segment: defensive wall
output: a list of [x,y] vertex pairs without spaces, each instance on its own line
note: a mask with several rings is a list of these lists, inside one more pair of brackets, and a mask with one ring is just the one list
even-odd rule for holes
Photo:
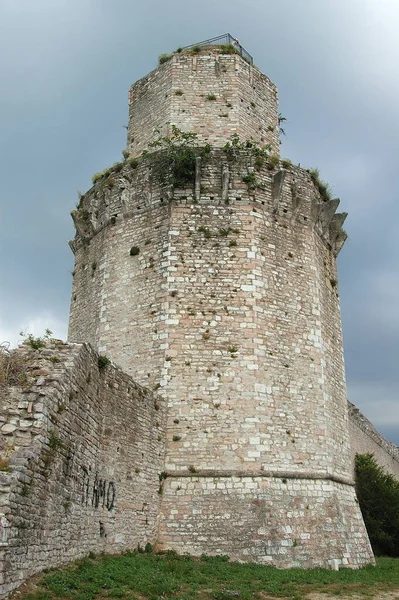
[[130,377],[111,365],[99,369],[98,356],[86,345],[72,345],[51,341],[42,350],[30,351],[27,346],[17,351],[24,376],[23,385],[0,388],[1,409],[0,416],[0,597],[4,596],[36,572],[87,555],[90,551],[115,553],[156,542],[159,510],[159,475],[163,470],[164,451],[165,402],[134,382]]
[[359,410],[356,406],[349,402],[348,404],[349,414],[349,431],[351,447],[351,456],[353,467],[356,454],[372,453],[380,466],[388,473],[389,473],[399,480],[399,448],[393,443],[388,441],[377,431],[373,425]]

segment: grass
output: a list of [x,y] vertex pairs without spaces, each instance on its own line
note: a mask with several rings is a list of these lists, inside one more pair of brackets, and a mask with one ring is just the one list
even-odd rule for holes
[[101,555],[97,557],[92,554],[68,567],[52,570],[34,580],[35,585],[28,582],[21,591],[20,600],[52,600],[58,598],[76,600],[89,600],[115,598],[125,598],[131,600],[179,599],[226,600],[230,598],[238,598],[244,600],[265,598],[270,596],[300,600],[310,593],[319,591],[339,596],[357,594],[368,596],[384,590],[391,590],[399,587],[399,559],[379,558],[376,567],[369,566],[359,570],[344,569],[338,572],[324,569],[296,569],[282,570],[266,566],[228,562],[226,557],[203,557],[196,559],[187,555],[180,556],[171,551],[158,554],[147,552],[130,552],[117,556]]

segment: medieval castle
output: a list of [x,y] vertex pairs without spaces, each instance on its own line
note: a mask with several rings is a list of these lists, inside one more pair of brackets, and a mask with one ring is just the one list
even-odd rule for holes
[[318,175],[280,159],[277,89],[240,45],[227,38],[180,50],[163,58],[161,65],[130,88],[127,150],[124,161],[97,175],[93,187],[82,197],[73,217],[77,233],[71,244],[75,261],[68,344],[53,339],[37,349],[24,345],[17,353],[24,365],[24,383],[1,388],[0,441],[3,467],[0,471],[0,595],[4,596],[38,570],[80,557],[91,551],[120,552],[150,543],[155,547],[194,554],[226,554],[233,560],[257,562],[280,567],[359,567],[374,560],[354,489],[353,453],[371,451],[388,471],[399,474],[398,453],[346,399],[336,257],[347,237],[342,227],[346,214],[336,212],[340,200],[330,198]]

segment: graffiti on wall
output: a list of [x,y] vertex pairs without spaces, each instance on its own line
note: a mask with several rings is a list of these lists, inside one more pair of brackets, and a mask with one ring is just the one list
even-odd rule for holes
[[86,506],[90,505],[97,509],[98,508],[105,508],[109,511],[115,507],[116,493],[116,487],[114,482],[99,477],[98,473],[95,474],[94,479],[91,475],[88,468],[82,465],[83,480],[81,502]]

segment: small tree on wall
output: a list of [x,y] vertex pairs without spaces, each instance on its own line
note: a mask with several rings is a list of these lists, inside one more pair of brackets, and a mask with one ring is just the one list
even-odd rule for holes
[[356,491],[360,506],[373,550],[376,555],[399,556],[399,481],[391,475],[386,473],[377,463],[373,454],[356,454],[355,465]]
[[[194,184],[195,177],[196,159],[197,156],[205,157],[210,152],[211,148],[209,144],[199,147],[198,143],[197,134],[193,132],[184,132],[174,125],[171,125],[171,134],[164,137],[159,129],[155,130],[156,139],[148,145],[152,150],[159,151],[151,153],[154,159],[154,165],[161,179],[175,188],[183,188]],[[143,152],[144,156],[151,154],[147,150]]]

